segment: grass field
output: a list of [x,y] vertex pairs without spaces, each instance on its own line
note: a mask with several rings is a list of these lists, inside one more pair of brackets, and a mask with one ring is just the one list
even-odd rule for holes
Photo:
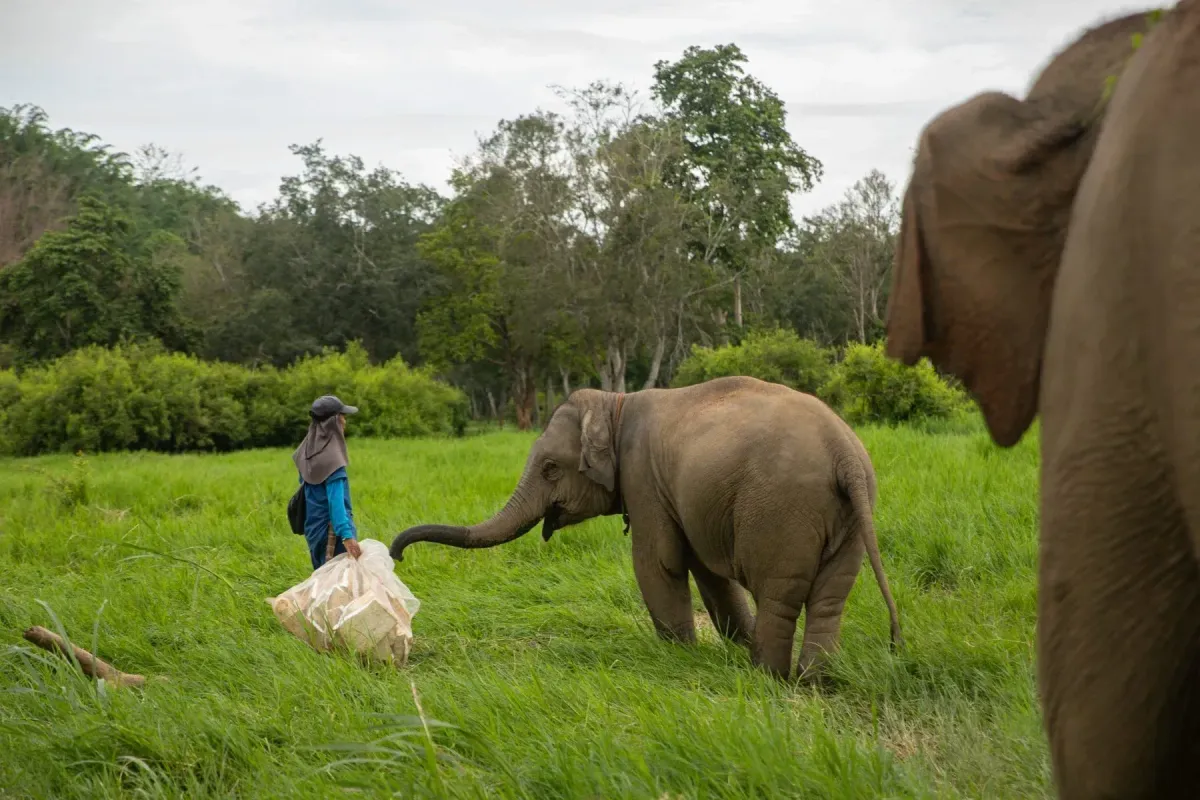
[[[474,552],[418,544],[396,571],[422,601],[407,668],[365,667],[345,655],[318,655],[280,628],[265,600],[309,575],[304,543],[287,529],[283,508],[296,480],[287,450],[216,456],[123,455],[0,462],[0,797],[312,797],[349,796],[691,798],[1047,797],[1049,776],[1032,673],[1035,602],[1037,448],[1033,435],[1012,451],[997,450],[982,433],[948,435],[869,429],[861,432],[881,480],[878,536],[909,648],[889,654],[886,608],[866,562],[848,605],[832,688],[823,692],[781,686],[750,667],[747,653],[702,627],[700,644],[689,649],[656,640],[632,575],[628,542],[616,517],[593,521],[542,542],[538,529],[504,547]],[[419,521],[471,522],[502,505],[520,473],[531,435],[494,433],[455,441],[350,441],[352,487],[361,536],[390,543],[393,532]],[[55,616],[78,643],[127,671],[169,678],[136,690],[99,690],[64,662],[25,644],[20,632],[33,623],[55,628]],[[414,690],[430,728],[418,722]]]

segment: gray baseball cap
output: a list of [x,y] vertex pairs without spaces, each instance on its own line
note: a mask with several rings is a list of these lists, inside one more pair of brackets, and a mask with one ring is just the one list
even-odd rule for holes
[[359,409],[354,406],[347,405],[334,395],[325,395],[316,399],[313,403],[310,412],[311,416],[316,419],[324,419],[337,414],[350,415],[357,413]]

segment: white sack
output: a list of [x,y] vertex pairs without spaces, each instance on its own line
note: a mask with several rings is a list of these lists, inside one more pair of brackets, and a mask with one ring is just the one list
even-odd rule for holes
[[308,578],[275,598],[267,598],[277,618],[286,629],[318,651],[324,651],[343,646],[370,658],[406,664],[412,638],[411,622],[421,603],[393,573],[393,562],[385,545],[377,540],[366,539],[359,542],[362,552],[359,560],[343,553],[326,562]]

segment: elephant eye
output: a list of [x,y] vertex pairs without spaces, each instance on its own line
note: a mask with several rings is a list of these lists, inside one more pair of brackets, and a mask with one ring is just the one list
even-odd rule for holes
[[547,459],[542,466],[542,472],[543,478],[549,481],[556,481],[560,479],[562,475],[562,471],[557,462],[551,459]]

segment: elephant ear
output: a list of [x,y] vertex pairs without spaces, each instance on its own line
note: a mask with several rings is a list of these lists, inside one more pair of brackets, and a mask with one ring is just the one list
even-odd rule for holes
[[1017,443],[1036,415],[1041,362],[1051,297],[1072,200],[1086,159],[1073,144],[1078,141],[1077,117],[1046,115],[1046,108],[1034,108],[1007,94],[991,92],[978,95],[938,116],[923,133],[910,184],[906,192],[888,310],[887,354],[910,365],[926,355],[938,369],[963,381],[980,406],[994,442],[1004,447]]
[[581,424],[581,453],[579,471],[591,480],[599,484],[610,492],[615,490],[616,463],[612,445],[613,435],[611,423],[605,415],[597,415],[590,409],[584,412]]
[[928,341],[923,287],[928,263],[928,256],[922,235],[918,209],[913,197],[914,188],[910,185],[904,197],[898,242],[893,265],[893,289],[889,296],[886,314],[886,351],[889,356],[911,366],[919,360]]
[[1052,159],[1078,142],[1098,118],[1102,108],[1082,106],[1058,95],[1047,95],[1033,100],[1012,103],[1007,110],[1012,116],[1010,123],[1015,126],[1010,138],[997,149],[991,158],[992,164],[1003,172],[1015,175],[1026,175],[1036,170],[1045,168]]

